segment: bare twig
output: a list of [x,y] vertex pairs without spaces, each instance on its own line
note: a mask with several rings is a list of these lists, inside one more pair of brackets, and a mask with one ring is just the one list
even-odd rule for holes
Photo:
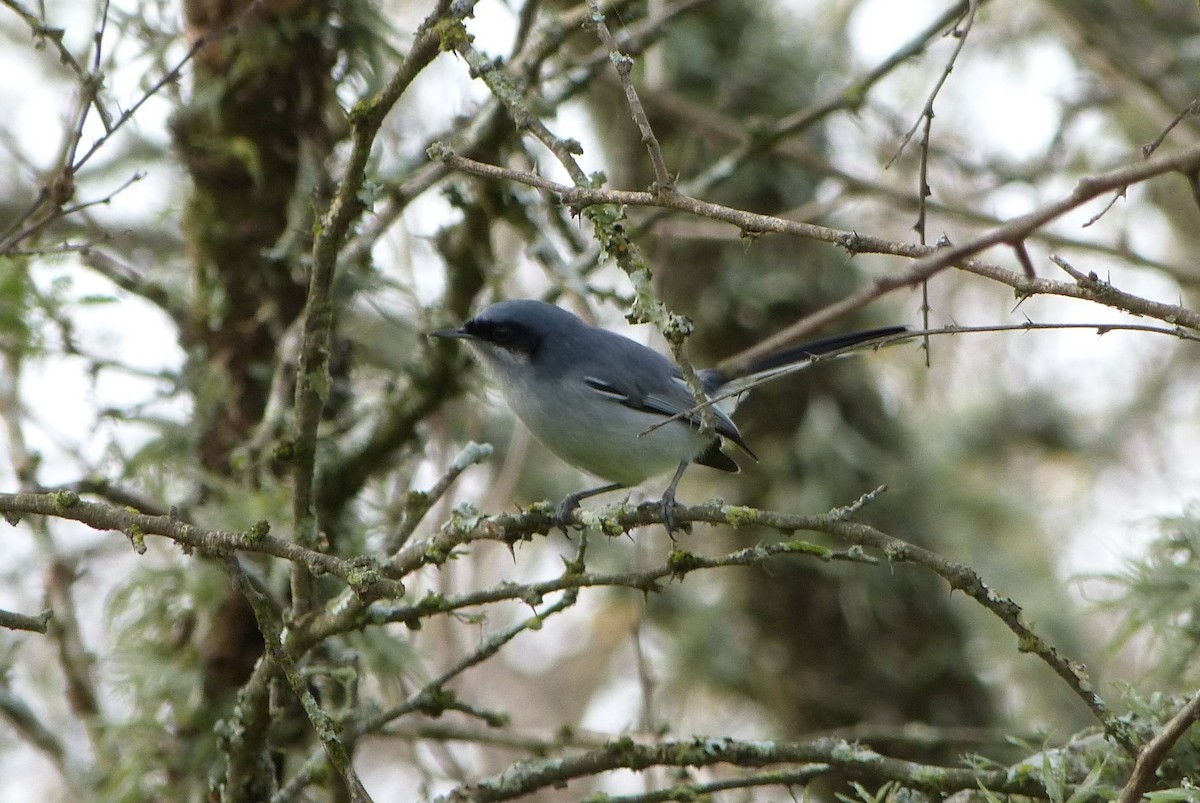
[[[879,549],[892,562],[911,562],[926,567],[946,579],[954,589],[963,591],[1001,619],[1017,637],[1023,651],[1035,653],[1067,683],[1120,743],[1131,744],[1128,736],[1100,699],[1082,666],[1060,654],[1024,624],[1021,609],[1011,600],[995,595],[971,569],[839,515],[807,516],[717,504],[677,508],[677,521],[722,524],[736,527],[758,525],[789,533],[804,530],[828,533],[855,546]],[[294,543],[246,533],[205,532],[169,518],[147,516],[79,501],[72,493],[0,495],[0,512],[24,512],[69,518],[103,529],[124,528],[135,533],[161,533],[185,544],[225,555],[232,549],[244,549],[307,562],[310,569],[320,566],[361,588],[366,574],[374,579],[362,592],[370,598],[389,591],[388,581],[353,564],[322,553],[310,553]],[[496,540],[507,543],[548,531],[558,523],[552,510],[541,506],[513,515],[477,518],[468,523],[452,520],[436,536],[402,550],[390,567],[400,574],[448,557],[455,547],[479,540]],[[622,533],[636,527],[662,523],[661,504],[575,512],[572,523],[595,525],[608,534]],[[814,550],[810,547],[786,542],[747,549],[719,559],[704,559],[684,553],[673,554],[664,569],[675,577],[695,570],[723,565],[744,565],[761,560],[760,553]],[[339,605],[335,614],[311,622],[307,631],[292,634],[296,642],[313,643],[329,633],[362,624],[361,606]],[[260,687],[273,673],[262,666],[249,686]],[[583,586],[598,581],[583,575],[570,586]],[[486,595],[475,598],[480,603],[488,601]],[[613,578],[603,578],[609,584],[617,584]]]
[[746,232],[777,232],[836,244],[853,253],[879,253],[916,258],[907,270],[876,279],[865,288],[826,307],[739,356],[748,363],[795,342],[806,335],[898,288],[914,286],[951,266],[1004,282],[1025,294],[1049,293],[1084,298],[1133,313],[1152,317],[1200,330],[1200,314],[1181,306],[1161,304],[1115,290],[1025,277],[975,258],[978,253],[994,245],[1021,242],[1040,227],[1108,191],[1172,172],[1187,172],[1200,169],[1200,146],[1193,146],[1170,155],[1157,157],[1080,180],[1069,195],[963,242],[942,247],[923,246],[744,211],[674,193],[659,193],[574,187],[554,182],[532,173],[489,165],[461,157],[444,146],[433,146],[430,154],[465,172],[497,179],[516,181],[557,195],[564,204],[579,209],[599,204],[616,204],[663,207],[731,223]]
[[[54,50],[59,62],[68,68],[78,83],[82,85],[89,78],[89,74],[64,44],[63,30],[53,27],[42,17],[28,10],[17,0],[0,0],[1,4],[15,12],[30,30],[37,47],[48,45]],[[108,113],[102,110],[97,110],[107,119]]]
[[[944,578],[954,590],[961,590],[999,618],[1017,636],[1021,651],[1035,654],[1052,669],[1085,704],[1118,742],[1132,752],[1132,738],[1098,695],[1083,666],[1060,653],[1025,624],[1021,608],[1012,600],[996,595],[971,568],[834,513],[816,516],[785,513],[714,503],[677,509],[679,522],[707,523],[737,527],[764,526],[786,533],[805,531],[826,533],[852,545],[880,550],[891,562],[910,562],[924,567]],[[515,514],[473,517],[470,521],[452,520],[430,539],[410,545],[397,556],[398,568],[408,572],[435,559],[447,560],[454,548],[475,541],[488,540],[512,543],[552,529],[559,524],[550,505],[539,505]],[[662,504],[655,502],[632,507],[626,506],[575,511],[567,525],[592,526],[609,535],[619,535],[638,527],[663,523]],[[676,575],[689,572],[693,560],[702,561],[696,568],[707,568],[702,559],[682,552],[670,559]]]
[[[1200,114],[1200,98],[1194,100],[1174,117],[1154,140],[1142,146],[1140,150],[1143,158],[1147,158],[1154,153],[1173,129],[1187,116]],[[1127,197],[1127,187],[1122,186],[1115,192],[1109,203],[1082,225],[1083,228],[1088,228],[1098,221],[1121,199]]]
[[[913,195],[887,183],[852,173],[834,164],[801,141],[788,140],[772,143],[770,151],[822,176],[834,179],[850,194],[876,197],[890,208],[916,208],[918,199]],[[1183,286],[1194,286],[1200,283],[1194,273],[1185,266],[1163,262],[1131,250],[1129,244],[1109,245],[1092,238],[1086,240],[1045,229],[1030,232],[1029,238],[1056,248],[1069,248],[1120,259],[1134,265],[1151,268],[1167,275]],[[710,137],[739,142],[739,148],[756,138],[747,136],[744,126],[733,118],[669,93],[658,93],[647,98],[647,102],[655,104],[661,112],[679,119],[680,124],[701,130]],[[926,198],[926,209],[944,217],[988,227],[1003,225],[1005,221],[984,212],[939,202]],[[699,197],[709,186],[697,178],[679,184],[680,192]],[[638,227],[646,227],[661,219],[666,211],[660,209],[645,215]],[[727,169],[710,181],[731,175]],[[739,233],[731,231],[728,237],[735,238]]]
[[[949,77],[973,26],[980,0],[969,0],[964,25],[954,27],[952,35],[958,40],[933,88],[927,98],[921,113],[917,120],[904,136],[897,150],[887,164],[889,168],[902,153],[923,121],[925,122],[925,134],[923,138],[923,161],[927,160],[929,130],[933,115],[933,105]],[[925,191],[928,187],[922,186],[921,191]]]
[[4,610],[0,610],[0,628],[34,632],[43,634],[47,632],[48,624],[53,615],[53,610],[48,608],[38,615],[34,616]]
[[[556,592],[593,587],[622,587],[649,593],[662,591],[662,581],[683,577],[694,571],[733,567],[760,567],[782,556],[806,556],[821,561],[846,561],[873,565],[878,561],[860,551],[840,551],[794,538],[745,548],[714,557],[704,557],[681,551],[673,552],[662,564],[638,571],[614,573],[584,572],[570,569],[555,578],[521,584],[505,583],[496,586],[444,597],[430,595],[415,604],[372,605],[368,614],[373,622],[398,622],[413,626],[428,617],[477,607],[502,601],[537,599]],[[602,510],[595,518],[602,522],[611,521]],[[591,511],[583,516],[583,521],[594,524]]]
[[611,61],[615,68],[629,108],[653,164],[656,179],[653,191],[667,191],[673,189],[674,181],[667,169],[661,148],[633,84],[631,76],[633,60],[629,55],[622,53],[606,22],[598,0],[588,0],[588,6],[591,12],[591,22],[608,53]]
[[[79,170],[135,116],[143,105],[168,85],[178,81],[183,70],[201,48],[236,31],[244,17],[257,7],[257,3],[249,3],[243,11],[228,25],[197,38],[188,51],[175,65],[143,92],[141,96],[116,119],[112,121],[102,106],[96,105],[105,123],[105,132],[93,142],[87,150],[77,156],[87,112],[98,94],[103,79],[99,73],[86,71],[72,60],[86,102],[82,102],[62,158],[51,178],[21,215],[0,236],[0,253],[12,253],[18,245],[63,216],[98,203],[104,203],[112,196],[71,208],[63,208],[75,193],[75,177]],[[61,37],[56,33],[43,28],[39,20],[35,35],[39,32],[56,41],[56,45],[62,50]],[[13,0],[3,0],[7,4],[27,19],[38,20],[27,13]],[[100,59],[100,41],[104,28],[100,28],[95,37],[95,59]]]
[[249,439],[238,449],[238,453],[256,461],[283,429],[289,407],[288,402],[294,398],[297,358],[300,350],[303,319],[298,317],[288,327],[279,340],[274,361],[274,369],[265,407],[259,421]]
[[[820,778],[838,772],[832,765],[821,763],[810,763],[798,769],[779,770],[748,773],[718,780],[677,783],[642,793],[620,794],[605,794],[604,803],[656,803],[663,801],[713,800],[721,797],[715,793],[734,790],[751,789],[766,786],[781,786],[790,790],[794,786],[804,786]],[[793,800],[803,799],[804,795],[798,796],[793,792],[791,796]]]
[[406,543],[430,509],[438,502],[457,478],[469,467],[487,460],[493,454],[491,445],[471,442],[467,444],[453,460],[450,466],[428,491],[420,492],[410,492],[397,516],[398,522],[395,530],[389,534],[384,550],[386,554],[392,555]]
[[1158,149],[1173,129],[1186,117],[1190,115],[1200,115],[1200,98],[1195,99],[1177,114],[1154,140],[1142,146],[1141,150],[1143,157],[1148,157]]
[[1030,279],[1036,279],[1037,275],[1033,264],[1024,241],[1015,242],[1013,246],[1014,253],[1023,269],[1026,277]]

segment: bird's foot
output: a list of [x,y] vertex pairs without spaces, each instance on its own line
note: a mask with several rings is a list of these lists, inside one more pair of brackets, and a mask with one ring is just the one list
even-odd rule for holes
[[576,492],[565,497],[556,508],[555,515],[555,522],[558,527],[567,538],[571,537],[567,526],[571,523],[572,513],[580,507],[581,495]]
[[666,490],[661,500],[663,521],[664,526],[668,535],[673,542],[676,541],[674,532],[680,528],[676,517],[676,506],[675,491],[672,486]]
[[556,524],[568,538],[568,525],[573,525],[571,514],[579,507],[582,500],[600,494],[626,487],[620,483],[614,483],[578,492],[566,496],[556,509]]

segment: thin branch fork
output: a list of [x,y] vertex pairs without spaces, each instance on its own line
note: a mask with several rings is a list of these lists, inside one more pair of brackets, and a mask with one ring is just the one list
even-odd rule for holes
[[[878,278],[866,287],[822,309],[736,357],[749,364],[766,354],[786,347],[815,330],[899,288],[915,286],[951,266],[1008,284],[1023,294],[1046,293],[1084,298],[1140,315],[1156,317],[1187,328],[1200,329],[1200,314],[1178,305],[1164,305],[1104,287],[1102,293],[1077,282],[1071,285],[1015,273],[978,259],[975,255],[995,245],[1010,245],[1019,255],[1024,241],[1040,227],[1108,191],[1173,172],[1188,174],[1200,170],[1200,145],[1082,179],[1068,196],[961,243],[932,246],[909,243],[749,212],[701,200],[673,191],[653,192],[591,188],[561,184],[531,172],[505,168],[462,157],[440,142],[429,148],[429,155],[460,171],[484,177],[521,183],[558,196],[562,203],[576,210],[599,204],[653,207],[671,209],[729,223],[745,232],[786,234],[836,244],[853,253],[873,253],[900,256],[916,260],[905,271]],[[735,371],[740,363],[726,362],[721,366]]]
[[631,78],[633,59],[621,52],[615,38],[605,22],[604,13],[601,9],[598,0],[588,0],[588,6],[591,12],[591,22],[609,53],[625,95],[627,104],[651,159],[656,177],[654,189],[659,192],[673,190],[674,182],[667,169],[661,148]]
[[328,760],[341,778],[352,803],[371,803],[372,799],[354,769],[350,752],[333,719],[319,704],[310,690],[296,662],[283,647],[280,640],[281,627],[266,597],[249,580],[235,557],[226,554],[221,561],[235,587],[252,608],[259,631],[263,635],[268,655],[277,665],[310,721]]

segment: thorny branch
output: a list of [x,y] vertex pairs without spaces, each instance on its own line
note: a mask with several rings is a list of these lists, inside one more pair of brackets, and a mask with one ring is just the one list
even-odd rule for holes
[[[440,4],[422,24],[407,55],[381,91],[356,105],[351,114],[351,150],[346,167],[326,212],[322,215],[313,246],[313,255],[298,362],[294,414],[293,505],[292,510],[296,541],[307,548],[317,544],[319,527],[313,507],[317,431],[329,384],[329,356],[333,319],[332,287],[340,250],[351,227],[365,209],[358,195],[364,182],[375,139],[384,119],[417,76],[440,53],[445,24],[460,21],[471,12],[475,2],[460,1]],[[311,578],[301,564],[294,564],[292,579],[292,604],[295,615],[304,615],[312,606]]]
[[[424,685],[400,705],[346,724],[344,731],[348,740],[379,731],[388,723],[408,714],[418,712],[438,717],[445,709],[456,707],[453,694],[445,689],[447,684],[468,670],[492,657],[503,647],[523,632],[540,627],[546,619],[571,607],[577,600],[577,590],[571,588],[556,601],[530,616],[488,637],[472,651]],[[320,771],[325,758],[322,753],[314,752],[296,774],[272,799],[271,803],[284,803],[295,799],[314,779]],[[502,724],[494,717],[490,717],[489,725]],[[584,547],[582,542],[576,557],[581,557]]]
[[[878,549],[892,563],[915,563],[943,577],[954,590],[962,591],[1000,619],[1016,635],[1021,650],[1038,656],[1068,685],[1119,744],[1132,751],[1132,738],[1099,696],[1084,667],[1060,653],[1026,625],[1021,608],[1012,600],[995,594],[972,569],[866,525],[846,520],[842,513],[808,516],[712,503],[680,509],[679,522],[716,524],[735,527],[764,526],[786,534],[802,531],[826,533],[854,546]],[[519,513],[480,518],[468,527],[452,520],[424,544],[428,554],[447,555],[455,546],[479,540],[497,540],[506,543],[549,531],[557,523],[552,509],[548,506],[531,508]],[[633,507],[625,506],[575,511],[569,524],[594,527],[607,534],[616,536],[638,527],[663,523],[661,504],[654,501]],[[687,574],[692,556],[685,553],[671,558],[680,576]],[[416,544],[407,551],[408,560],[422,563]]]
[[326,757],[341,778],[353,803],[371,803],[371,799],[353,767],[349,752],[332,719],[320,705],[311,692],[295,661],[282,646],[280,639],[280,629],[268,598],[248,580],[236,557],[225,555],[221,561],[235,587],[251,606],[260,632],[264,637],[268,656],[276,663],[310,721]]
[[656,177],[655,190],[669,190],[673,188],[674,182],[666,166],[661,147],[651,125],[631,78],[633,61],[631,57],[621,52],[615,39],[605,22],[604,13],[601,9],[598,0],[588,0],[588,6],[591,12],[591,22],[608,52],[625,95],[626,102],[642,137],[642,141],[649,153]]
[[[438,697],[445,682],[495,653],[508,640],[573,601],[577,587],[615,584],[653,590],[656,580],[728,565],[757,565],[775,555],[798,552],[870,562],[860,547],[879,549],[889,560],[924,565],[995,613],[1017,636],[1022,649],[1033,652],[1052,667],[1126,748],[1130,741],[1093,690],[1084,668],[1062,656],[1028,629],[1016,604],[993,593],[972,570],[847,519],[848,513],[806,517],[718,505],[681,509],[679,520],[742,526],[755,522],[789,534],[798,528],[828,533],[852,545],[841,553],[792,541],[751,548],[717,558],[701,558],[679,550],[653,570],[626,575],[601,575],[572,570],[545,583],[508,586],[407,605],[383,606],[377,600],[403,597],[405,590],[397,578],[448,559],[455,549],[475,541],[492,540],[511,545],[549,528],[548,512],[537,508],[517,515],[452,520],[430,539],[409,544],[413,531],[407,524],[396,544],[400,549],[384,567],[317,551],[311,507],[315,439],[328,356],[329,291],[338,254],[361,209],[355,197],[379,122],[416,74],[444,43],[422,30],[389,88],[352,115],[355,134],[350,166],[318,234],[296,393],[298,463],[295,514],[299,543],[275,538],[259,524],[243,532],[200,529],[171,514],[156,515],[83,501],[71,493],[0,494],[0,509],[12,520],[23,514],[51,516],[124,532],[140,551],[145,535],[157,535],[222,558],[247,597],[254,601],[232,555],[236,552],[268,554],[294,563],[293,594],[297,614],[314,614],[306,587],[311,575],[329,574],[342,578],[358,608],[347,604],[341,624],[349,628],[418,618],[473,605],[567,591],[556,604],[486,642],[403,704],[369,723],[370,727],[406,713],[453,705]],[[634,204],[701,215],[732,224],[748,234],[775,231],[831,242],[849,251],[894,254],[918,260],[907,270],[791,328],[789,336],[896,289],[921,281],[951,266],[1008,284],[1020,294],[1051,293],[1087,299],[1199,330],[1197,313],[1179,305],[1158,304],[1126,293],[1055,258],[1074,283],[1025,277],[978,260],[975,255],[991,245],[1004,244],[1024,255],[1024,240],[1045,223],[1115,187],[1109,176],[1136,183],[1173,170],[1193,177],[1200,168],[1200,153],[1195,148],[1155,160],[1139,172],[1129,168],[1082,181],[1069,198],[1004,224],[959,246],[934,248],[790,222],[707,203],[676,191],[628,73],[628,63],[600,17],[598,26],[654,163],[657,180],[653,193],[635,193],[598,189],[573,171],[574,187],[547,182],[534,174],[470,162],[448,151],[412,192],[420,192],[451,168],[522,183],[553,193],[575,211],[601,204]],[[702,745],[684,743],[608,745],[567,763],[530,762],[523,767],[526,791],[617,766],[664,764],[690,766],[747,756],[745,744],[706,742]],[[807,754],[804,747],[776,760],[816,762],[793,773],[763,774],[768,783],[798,782],[834,766],[857,778],[859,758],[876,768],[862,777],[902,780],[921,789],[928,768],[871,755],[844,743],[827,743]],[[83,98],[61,184],[50,194],[58,198],[73,190],[73,173],[169,78],[178,76],[177,67],[119,119],[111,120],[96,93]],[[1126,792],[1135,800],[1171,745],[1196,718],[1198,695],[1143,751]],[[660,520],[654,506],[577,513],[577,521],[613,535]],[[264,611],[255,609],[276,668],[294,681],[294,646],[300,653],[315,631],[288,639]],[[977,774],[954,776],[968,789],[985,779],[992,790],[1042,794],[1039,784]],[[106,135],[78,160],[75,154],[90,107],[105,120]],[[46,627],[47,615],[28,617],[0,611],[0,626]],[[472,3],[440,3],[438,12],[468,12]],[[33,235],[44,225],[40,220],[19,233],[11,246]],[[550,136],[561,160],[575,144]],[[712,757],[693,761],[688,748],[701,745]],[[462,792],[474,799],[478,790],[493,790],[492,779]],[[435,490],[441,494],[460,470],[449,472]],[[281,370],[275,395],[285,394],[288,378]],[[90,74],[72,59],[73,68],[83,81]],[[93,71],[98,71],[101,42],[97,39]],[[62,215],[86,207],[57,205]],[[39,31],[62,50],[52,31]],[[603,14],[596,2],[588,2],[593,15]],[[1193,334],[1177,329],[1170,333],[1194,339]],[[1162,331],[1162,327],[1112,327]],[[308,691],[292,683],[301,700]],[[426,511],[414,507],[414,522]],[[779,126],[780,135],[798,122]],[[0,0],[13,9],[17,0]]]
[[878,785],[890,780],[937,794],[983,787],[993,792],[1045,797],[1045,787],[1033,775],[1009,775],[1005,769],[983,770],[935,767],[883,756],[866,747],[834,739],[820,739],[809,742],[747,742],[726,738],[697,737],[692,740],[641,742],[628,737],[614,740],[600,748],[561,757],[532,759],[514,764],[497,776],[460,786],[436,800],[440,803],[496,801],[516,799],[539,789],[564,786],[571,780],[621,768],[641,770],[656,766],[701,767],[727,763],[749,768],[780,764],[820,765],[835,769],[853,779]]
[[[920,245],[927,245],[927,203],[932,191],[928,178],[929,170],[930,143],[934,115],[933,104],[947,81],[973,27],[981,0],[969,0],[962,25],[956,24],[951,33],[958,40],[945,64],[942,72],[931,91],[917,120],[904,136],[896,152],[885,167],[890,167],[899,157],[919,126],[922,130],[917,185],[917,219],[914,226]],[[921,302],[922,327],[929,329],[930,323],[929,282],[925,280],[920,283],[922,297]],[[930,342],[926,339],[924,344],[926,367],[930,365]]]
[[301,546],[289,540],[277,538],[268,534],[269,528],[264,521],[245,531],[208,530],[194,526],[171,515],[150,515],[126,508],[81,500],[77,494],[67,491],[42,494],[32,493],[0,494],[0,513],[13,524],[24,515],[41,515],[80,522],[94,529],[124,532],[139,551],[145,551],[144,539],[148,534],[172,539],[187,551],[196,550],[216,555],[237,551],[270,555],[301,565],[312,574],[329,574],[340,578],[352,587],[391,597],[403,597],[405,588],[399,582],[375,575],[362,565]]
[[[474,542],[488,540],[510,544],[546,533],[557,525],[550,506],[536,506],[520,513],[478,518],[468,522],[452,519],[431,537],[408,544],[390,561],[385,571],[366,569],[360,561],[346,560],[306,549],[294,543],[259,533],[206,531],[167,517],[150,516],[95,503],[82,502],[72,493],[0,494],[0,512],[7,514],[38,514],[79,521],[95,528],[124,531],[137,542],[147,534],[163,535],[185,546],[224,555],[234,551],[259,552],[290,560],[310,571],[324,571],[344,579],[359,598],[403,597],[403,585],[387,577],[404,577],[422,566],[444,562],[459,548]],[[827,533],[854,546],[878,549],[892,562],[914,562],[942,576],[954,589],[962,591],[999,617],[1018,638],[1022,650],[1038,655],[1067,683],[1122,745],[1132,742],[1097,694],[1083,667],[1062,655],[1027,626],[1017,603],[993,593],[971,569],[865,525],[846,520],[847,510],[820,516],[804,516],[715,503],[679,509],[678,522],[719,524],[737,527],[762,525],[784,533],[807,531]],[[661,504],[648,504],[575,511],[570,524],[591,526],[608,535],[622,534],[638,527],[662,523]],[[682,552],[673,555],[661,573],[681,577],[694,570],[742,563],[786,552],[810,552],[814,549],[785,542],[775,547],[759,547],[719,560],[704,559]],[[347,628],[360,627],[371,618],[347,609],[323,630],[315,622],[305,635],[291,634],[299,641],[318,639]],[[652,574],[640,581],[645,589],[654,586]],[[567,589],[592,583],[580,582],[557,586]],[[335,601],[333,607],[341,610],[345,605]],[[402,619],[411,614],[395,614]]]
[[750,234],[773,233],[787,234],[839,245],[852,254],[867,253],[887,254],[915,259],[912,265],[902,271],[878,278],[864,288],[816,312],[737,357],[747,364],[789,345],[825,325],[897,289],[914,286],[951,266],[1008,284],[1023,295],[1048,293],[1081,297],[1138,315],[1154,317],[1178,325],[1200,330],[1200,313],[1178,305],[1159,304],[1088,281],[1069,285],[1017,274],[978,259],[976,255],[997,244],[1019,244],[1042,226],[1113,189],[1171,173],[1200,171],[1200,145],[1079,180],[1074,190],[1062,198],[956,245],[926,246],[739,210],[670,191],[651,192],[568,186],[530,172],[484,164],[458,155],[444,145],[436,144],[430,148],[431,156],[467,173],[525,184],[555,195],[560,203],[578,210],[604,204],[666,208],[729,223]]

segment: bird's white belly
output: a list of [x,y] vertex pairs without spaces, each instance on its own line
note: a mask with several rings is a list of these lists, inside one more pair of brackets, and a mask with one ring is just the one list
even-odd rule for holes
[[502,388],[508,404],[539,441],[566,462],[608,481],[634,486],[651,477],[672,471],[682,462],[691,460],[704,451],[709,439],[702,437],[689,425],[677,420],[644,435],[645,430],[663,420],[663,416],[635,410],[581,386],[563,394],[563,401],[552,404],[537,394],[530,392],[510,392],[516,389]]

